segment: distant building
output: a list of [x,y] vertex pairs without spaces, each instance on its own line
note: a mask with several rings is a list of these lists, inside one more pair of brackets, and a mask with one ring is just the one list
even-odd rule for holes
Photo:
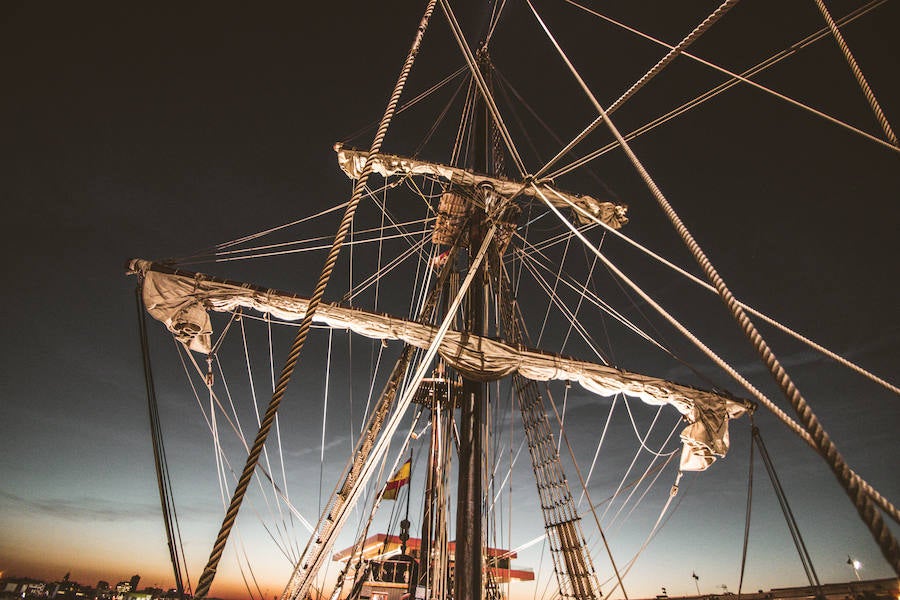
[[129,593],[133,589],[132,585],[130,581],[121,581],[116,584],[115,589],[116,593],[120,595]]
[[56,600],[73,600],[82,596],[81,591],[81,587],[78,583],[68,580],[69,574],[67,573],[63,581],[55,583],[54,588],[50,596]]
[[27,578],[5,578],[0,581],[0,596],[5,597],[10,597],[14,596],[19,598],[33,596],[45,596],[46,584],[38,580]]

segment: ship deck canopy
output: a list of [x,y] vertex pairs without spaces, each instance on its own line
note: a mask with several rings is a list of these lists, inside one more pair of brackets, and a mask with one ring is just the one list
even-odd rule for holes
[[[346,548],[335,553],[331,559],[335,562],[346,563],[350,561],[369,560],[379,561],[388,560],[399,555],[403,542],[399,536],[381,533],[368,537],[359,544]],[[491,547],[484,548],[486,558],[490,565],[489,569],[495,582],[505,583],[509,581],[533,581],[535,577],[534,571],[529,568],[511,568],[511,561],[517,559],[517,551]],[[406,541],[407,551],[418,559],[421,549],[421,539],[412,537]],[[449,541],[447,547],[450,562],[455,561],[456,541]]]

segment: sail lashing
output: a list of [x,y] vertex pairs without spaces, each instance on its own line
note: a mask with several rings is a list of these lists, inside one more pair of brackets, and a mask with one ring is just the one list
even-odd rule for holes
[[[435,177],[449,184],[453,189],[468,190],[489,190],[498,197],[509,198],[520,196],[536,198],[538,193],[529,185],[497,176],[486,175],[460,168],[396,155],[378,154],[371,159],[372,171],[385,177],[398,176],[425,175]],[[591,222],[590,216],[596,217],[615,230],[627,224],[627,205],[598,200],[590,196],[574,194],[557,189],[551,182],[542,180],[535,183],[537,188],[556,200],[556,207],[567,209],[573,205],[585,212],[573,211],[574,215],[582,225]],[[343,148],[339,143],[335,147],[339,166],[350,179],[358,178],[368,157],[368,152]],[[472,192],[471,196],[477,200],[482,195]]]
[[[747,401],[637,373],[524,347],[519,347],[491,338],[449,330],[440,343],[438,353],[454,369],[480,381],[491,381],[515,374],[534,381],[562,380],[576,382],[591,393],[608,397],[620,393],[637,398],[650,405],[670,404],[681,413],[688,423],[681,435],[683,443],[681,470],[704,471],[719,457],[724,456],[729,448],[728,422],[751,410],[752,404]],[[300,296],[240,283],[221,280],[197,273],[174,270],[135,258],[129,267],[144,276],[144,301],[150,315],[162,322],[178,340],[194,351],[209,353],[212,328],[208,311],[227,312],[245,308],[288,321],[297,321],[304,317],[308,300]],[[322,303],[315,314],[314,322],[334,328],[343,329],[374,339],[402,341],[418,348],[427,349],[435,337],[436,327],[380,313]]]

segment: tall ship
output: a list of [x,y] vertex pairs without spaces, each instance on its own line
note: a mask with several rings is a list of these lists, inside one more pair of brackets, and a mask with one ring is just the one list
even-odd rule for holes
[[[676,118],[686,119],[739,85],[880,152],[896,162],[900,148],[887,115],[842,31],[883,4],[875,1],[836,15],[821,0],[811,3],[819,25],[739,72],[693,53],[695,46],[743,15],[736,0],[713,4],[675,42],[662,42],[581,3],[493,2],[469,24],[449,0],[425,1],[405,56],[367,55],[366,60],[395,61],[399,69],[381,119],[370,128],[333,146],[334,163],[351,185],[334,203],[309,202],[309,213],[177,259],[131,259],[127,271],[136,278],[143,355],[162,511],[177,590],[183,597],[208,598],[225,563],[236,564],[250,597],[268,597],[241,530],[257,519],[284,577],[282,600],[311,598],[393,600],[622,597],[648,560],[654,541],[677,514],[687,483],[717,476],[739,430],[752,468],[728,478],[720,499],[709,493],[710,512],[729,495],[728,510],[745,525],[740,584],[750,541],[753,465],[771,483],[803,573],[813,588],[822,585],[787,492],[761,434],[761,423],[794,435],[847,495],[845,510],[864,524],[879,555],[895,573],[900,569],[897,508],[848,463],[768,339],[775,334],[896,402],[897,385],[743,301],[715,266],[721,247],[707,251],[679,211],[679,191],[718,183],[703,167],[679,175],[692,183],[670,195],[654,173],[664,154],[680,152],[677,145],[645,153],[642,138]],[[211,437],[222,514],[202,569],[185,554],[172,447],[166,447],[160,377],[168,394],[178,369]],[[860,128],[766,84],[763,73],[815,44],[833,44],[874,126]],[[588,27],[644,36],[657,57],[625,84],[610,55],[596,55]],[[659,93],[686,63],[715,73],[717,83],[671,102],[666,112],[648,115],[643,97]],[[640,232],[650,210],[657,211],[653,235],[671,235],[684,247],[677,258],[661,256]],[[729,324],[748,350],[737,359],[721,354],[716,338]],[[716,560],[686,538],[682,562],[696,564]],[[648,283],[641,270],[665,272],[679,293]],[[176,357],[161,358],[159,335],[169,332]],[[630,198],[614,182],[630,178],[643,187]],[[717,202],[730,202],[729,190],[716,190]],[[525,38],[510,34],[512,27],[527,27]],[[577,22],[571,29],[558,26],[564,16]],[[359,102],[379,102],[360,90]],[[760,386],[761,371],[775,382]],[[551,106],[561,120],[543,116]]]

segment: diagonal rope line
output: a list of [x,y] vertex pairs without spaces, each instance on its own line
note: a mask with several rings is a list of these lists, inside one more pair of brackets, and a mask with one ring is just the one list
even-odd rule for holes
[[[732,78],[710,89],[689,101],[634,130],[624,137],[630,141],[687,112],[740,83],[740,79]],[[743,77],[751,77],[764,71],[828,35],[828,28],[824,28],[793,44],[788,48],[773,55],[741,73]],[[565,174],[605,154],[618,146],[617,142],[612,142],[551,173],[548,178],[555,178]],[[872,0],[871,2],[844,16],[838,21],[838,25],[845,25],[868,13],[886,2],[888,0]]]
[[[709,29],[736,4],[739,0],[725,0],[721,5],[675,46],[637,81],[607,109],[607,114],[612,114],[651,80],[670,64],[689,46]],[[599,116],[539,170],[534,177],[541,177],[560,159],[567,154],[578,144],[586,138],[602,121],[603,117]]]
[[[875,383],[896,394],[900,395],[900,388],[829,349],[821,345],[771,317],[742,302],[737,301],[743,309],[783,332],[800,341],[831,359],[865,377]],[[591,220],[634,247],[698,285],[716,294],[715,287],[678,266],[617,230],[610,227],[560,195],[554,194],[568,205],[578,214]]]
[[[795,433],[815,449],[815,444],[810,434],[806,430],[732,367],[732,366],[719,356],[618,268],[589,241],[544,195],[540,192],[542,199],[565,225],[570,228],[588,249],[599,257],[606,267],[633,290],[646,302],[717,365],[721,368]],[[900,511],[873,487],[851,470],[852,476],[879,507],[883,510],[896,522],[900,523]]]
[[[884,140],[790,97],[709,61],[687,52],[681,52],[682,55],[721,73],[760,90],[781,100],[813,114],[823,119],[859,135],[891,150],[900,153],[900,148]],[[565,0],[566,2],[617,26],[665,47],[672,49],[671,45],[667,43],[588,8],[572,0]]]
[[[455,70],[440,81],[403,104],[397,109],[396,114],[401,114],[423,100],[428,97],[453,80],[467,71],[467,66],[462,66]],[[342,143],[349,143],[350,141],[375,128],[379,124],[376,122],[372,122],[351,134],[343,138]]]
[[[217,422],[215,415],[214,404],[209,407],[213,410],[209,411],[205,408],[192,378],[184,357],[189,351],[178,342],[174,341],[175,347],[186,378],[202,416],[210,432],[214,447],[218,449],[215,453],[216,469],[221,486],[222,475],[231,472],[233,479],[236,479],[236,473],[221,445]],[[260,518],[260,522],[272,541],[285,557],[290,560],[289,553],[282,548],[278,540],[264,520]],[[210,399],[218,406],[223,415],[228,417],[220,403],[211,392]],[[204,375],[192,357],[188,354],[191,359],[200,379],[203,379]],[[264,469],[261,469],[264,475],[268,476]]]
[[[310,244],[315,242],[332,239],[332,236],[323,235],[309,238],[261,245],[245,248],[220,252],[217,256],[217,262],[221,262],[223,256],[245,253],[258,252],[264,250],[270,250],[278,248],[284,248],[306,244]],[[384,227],[375,227],[362,230],[354,231],[354,237],[366,234],[376,234],[383,235],[388,228]],[[424,224],[433,219],[429,217],[413,220],[398,224],[394,224],[393,227],[398,229],[409,226],[420,224]],[[373,237],[360,240],[355,239],[351,242],[347,242],[347,245],[373,242],[378,241],[381,237]],[[303,248],[299,251],[305,251],[326,248],[331,246],[318,246]]]
[[617,140],[630,161],[710,281],[714,285],[740,327],[755,348],[797,414],[804,429],[812,438],[819,453],[825,460],[854,505],[861,519],[869,529],[887,561],[896,572],[900,575],[900,547],[881,517],[865,488],[860,485],[859,479],[849,467],[807,403],[736,299],[645,168],[604,110],[528,0],[533,12],[564,62],[606,123],[610,131]]
[[[430,366],[444,337],[453,323],[456,313],[468,290],[497,230],[497,225],[493,224],[485,235],[484,242],[470,265],[468,273],[460,285],[453,300],[446,310],[446,314],[429,347],[421,357],[415,372],[409,381],[402,386],[404,390],[400,400],[393,405],[399,379],[394,375],[407,373],[412,347],[407,345],[387,385],[391,389],[383,394],[379,409],[385,411],[381,416],[386,418],[388,408],[392,408],[393,412],[385,424],[379,426],[380,436],[375,441],[376,430],[361,439],[367,449],[360,448],[345,469],[345,478],[335,489],[329,508],[323,512],[316,526],[316,533],[309,541],[303,555],[282,594],[282,600],[294,600],[305,597],[310,583],[310,578],[315,576],[330,548],[371,476],[376,463],[382,460],[393,435],[410,404],[417,388]],[[434,293],[428,306],[433,307]]]
[[342,245],[348,233],[359,202],[363,196],[374,158],[380,150],[383,141],[416,56],[435,5],[436,0],[430,0],[427,6],[373,141],[365,164],[356,183],[351,197],[305,314],[291,348],[251,450],[227,511],[207,564],[197,586],[195,597],[204,598],[208,593],[213,580],[229,534],[233,526],[246,491],[254,472],[267,437],[294,370],[298,362],[312,323],[312,318],[322,299]]
[[452,32],[468,65],[474,80],[480,92],[515,165],[521,176],[525,177],[527,170],[503,120],[492,94],[486,83],[456,18],[447,0],[440,0],[441,7],[446,16]]
[[846,59],[849,67],[856,78],[864,95],[869,103],[875,116],[882,128],[887,138],[897,147],[898,140],[880,105],[839,29],[837,24],[822,0],[815,0],[815,2]]
[[[587,299],[592,305],[601,310],[618,322],[626,328],[667,354],[674,357],[670,350],[647,333],[601,298],[594,292],[582,284],[578,283],[572,283],[566,278],[561,281],[571,290],[579,295],[579,299]],[[528,256],[522,256],[543,270],[551,273],[554,272],[551,268],[532,257]],[[523,263],[527,268],[529,263]]]

